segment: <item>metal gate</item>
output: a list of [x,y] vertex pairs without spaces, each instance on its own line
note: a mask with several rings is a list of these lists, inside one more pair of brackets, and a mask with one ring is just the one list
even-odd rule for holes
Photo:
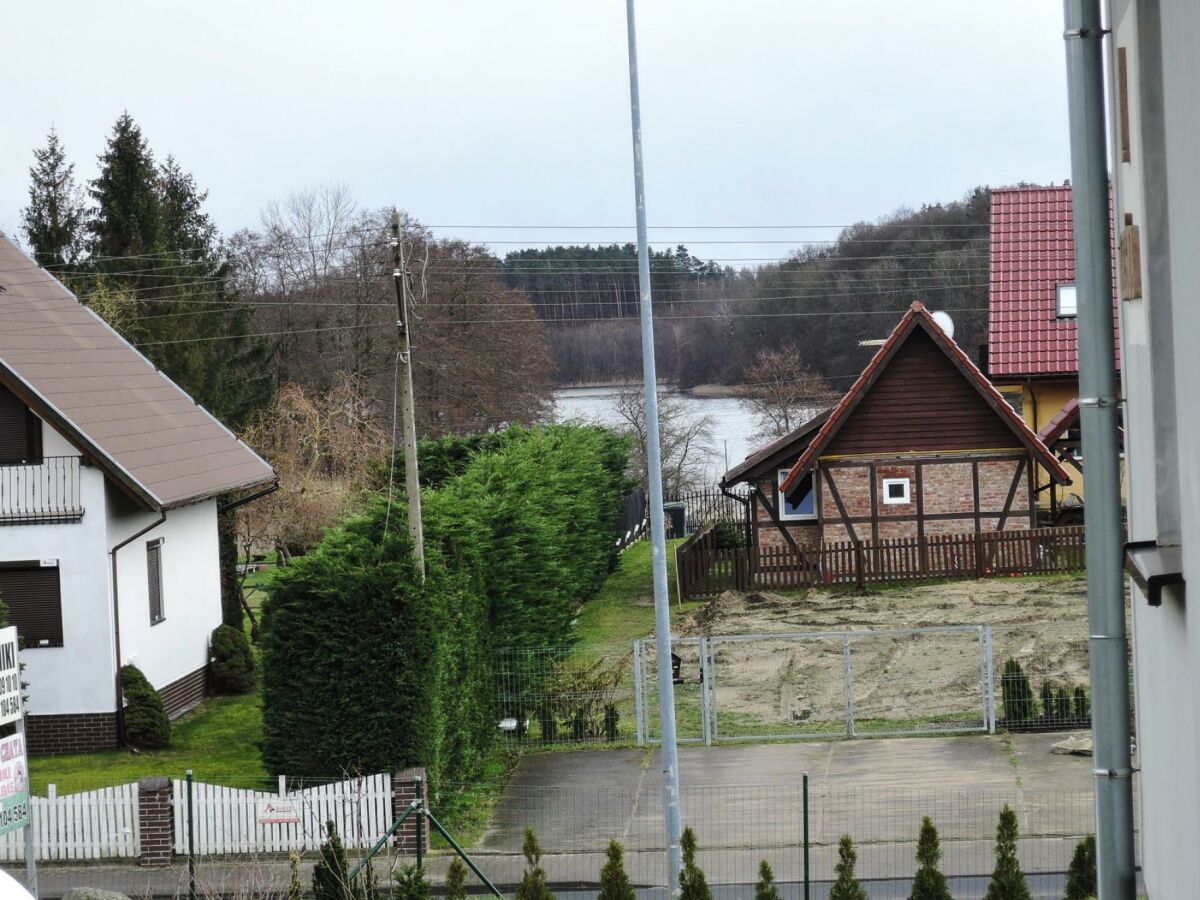
[[[911,735],[995,731],[995,697],[990,626],[943,626],[927,628],[733,635],[680,638],[673,641],[673,676],[678,737],[681,743],[700,743],[842,737]],[[639,746],[658,742],[658,665],[654,640],[635,640],[633,651],[636,729]]]

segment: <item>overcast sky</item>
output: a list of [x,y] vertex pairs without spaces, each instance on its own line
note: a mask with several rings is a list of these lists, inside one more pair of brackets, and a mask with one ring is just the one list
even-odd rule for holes
[[[490,242],[499,253],[512,247],[499,241],[631,239],[633,231],[567,230],[565,226],[631,226],[633,219],[624,2],[613,0],[445,0],[438,2],[165,2],[39,0],[5,5],[6,112],[0,137],[0,229],[14,233],[26,200],[32,151],[54,124],[83,179],[95,176],[95,159],[122,109],[135,116],[160,159],[171,152],[209,193],[208,208],[224,232],[255,225],[264,204],[297,189],[342,181],[362,206],[399,205],[439,232]],[[1047,0],[874,2],[787,0],[639,0],[638,18],[649,219],[658,240],[690,243],[699,255],[738,259],[786,255],[792,245],[764,241],[801,240],[825,232],[699,232],[682,226],[841,224],[878,218],[901,206],[958,199],[974,185],[1064,181],[1069,171],[1061,4]],[[550,233],[466,230],[465,225],[554,225]],[[762,240],[756,244],[698,244],[721,239]]]

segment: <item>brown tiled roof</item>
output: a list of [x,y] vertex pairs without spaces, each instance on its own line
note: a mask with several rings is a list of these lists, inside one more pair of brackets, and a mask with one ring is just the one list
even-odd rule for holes
[[721,482],[722,486],[728,486],[754,478],[756,470],[769,460],[782,454],[785,458],[801,451],[806,447],[811,437],[830,415],[830,409],[824,409],[791,432],[754,450],[741,462],[726,472]]
[[167,508],[274,481],[275,474],[269,465],[191,398],[46,271],[0,233],[0,380],[128,491],[152,508]]
[[809,469],[851,414],[861,398],[871,387],[907,338],[916,328],[922,328],[942,350],[956,367],[1058,483],[1069,483],[1071,478],[1062,465],[960,348],[942,329],[920,300],[914,302],[850,389],[842,398],[789,473],[781,487],[785,493]]

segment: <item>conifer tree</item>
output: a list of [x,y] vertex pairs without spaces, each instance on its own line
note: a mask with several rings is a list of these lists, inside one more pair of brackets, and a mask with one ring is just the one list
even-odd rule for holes
[[781,900],[777,885],[771,868],[767,860],[763,858],[760,862],[759,873],[759,879],[755,886],[755,900]]
[[997,829],[997,836],[995,852],[996,862],[991,882],[985,895],[985,900],[1031,900],[1025,877],[1021,869],[1017,855],[1018,823],[1016,813],[1006,803],[1001,812]]
[[634,900],[635,896],[634,886],[624,868],[623,859],[623,846],[617,840],[611,840],[606,853],[606,861],[601,871],[600,878],[600,888],[598,900]]
[[1068,869],[1064,900],[1089,900],[1097,895],[1096,844],[1094,835],[1089,835],[1078,843]]
[[853,841],[849,835],[842,835],[839,844],[839,861],[835,867],[836,877],[829,894],[829,900],[869,900],[868,895],[856,878],[855,871],[857,856],[853,846]]
[[349,868],[345,851],[333,821],[327,821],[326,826],[326,839],[320,849],[320,856],[313,869],[313,892],[317,900],[361,900],[360,894],[352,888],[349,877]]
[[391,900],[427,900],[430,896],[430,885],[425,876],[423,868],[419,867],[414,864],[408,864],[402,866],[397,872],[395,878],[395,886],[391,895]]
[[944,874],[938,868],[941,854],[937,830],[929,817],[923,817],[916,856],[919,866],[914,879],[910,900],[952,900]]
[[74,163],[70,163],[54,128],[48,133],[45,147],[34,150],[35,163],[30,169],[29,205],[22,211],[22,228],[34,257],[40,266],[59,268],[76,263],[82,251],[87,210],[82,188],[74,181]]
[[304,896],[304,891],[300,882],[299,871],[299,854],[294,850],[289,852],[288,858],[289,862],[289,881],[286,893],[286,900],[303,900]]
[[[104,152],[99,158],[100,174],[90,184],[90,193],[96,205],[96,214],[89,225],[92,252],[100,271],[128,273],[135,270],[161,268],[148,256],[160,250],[161,205],[158,188],[158,173],[150,147],[138,126],[128,112],[124,112],[115,123]],[[135,260],[113,259],[113,257],[141,257]]]
[[712,900],[712,895],[703,872],[696,863],[695,857],[697,846],[695,834],[691,827],[686,827],[683,832],[681,838],[682,859],[683,865],[680,875],[680,900]]
[[527,864],[526,869],[516,891],[516,900],[554,900],[554,896],[547,886],[547,874],[540,864],[541,850],[532,828],[527,827],[524,834],[523,851]]
[[446,900],[466,900],[466,882],[467,870],[461,859],[455,856],[449,865],[446,876]]

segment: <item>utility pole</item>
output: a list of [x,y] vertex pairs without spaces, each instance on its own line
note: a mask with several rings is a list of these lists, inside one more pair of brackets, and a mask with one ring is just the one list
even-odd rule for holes
[[1133,900],[1136,892],[1133,823],[1128,654],[1126,627],[1118,445],[1119,400],[1115,368],[1109,185],[1102,55],[1104,35],[1099,0],[1064,0],[1078,317],[1079,399],[1083,449],[1088,462],[1085,511],[1089,654],[1092,705],[1093,767],[1099,900]]
[[400,383],[400,412],[402,421],[409,534],[413,544],[413,555],[422,579],[425,575],[424,549],[412,372],[412,363],[409,328],[409,298],[408,277],[398,211],[393,211],[391,221],[394,270],[393,275],[397,307],[398,363],[401,369],[398,379]]
[[626,0],[632,133],[639,274],[641,335],[643,362],[647,459],[655,613],[655,627],[661,737],[660,749],[667,834],[667,865],[670,896],[676,899],[680,894],[679,878],[682,864],[680,796],[669,607],[654,336],[645,200],[634,0]]

